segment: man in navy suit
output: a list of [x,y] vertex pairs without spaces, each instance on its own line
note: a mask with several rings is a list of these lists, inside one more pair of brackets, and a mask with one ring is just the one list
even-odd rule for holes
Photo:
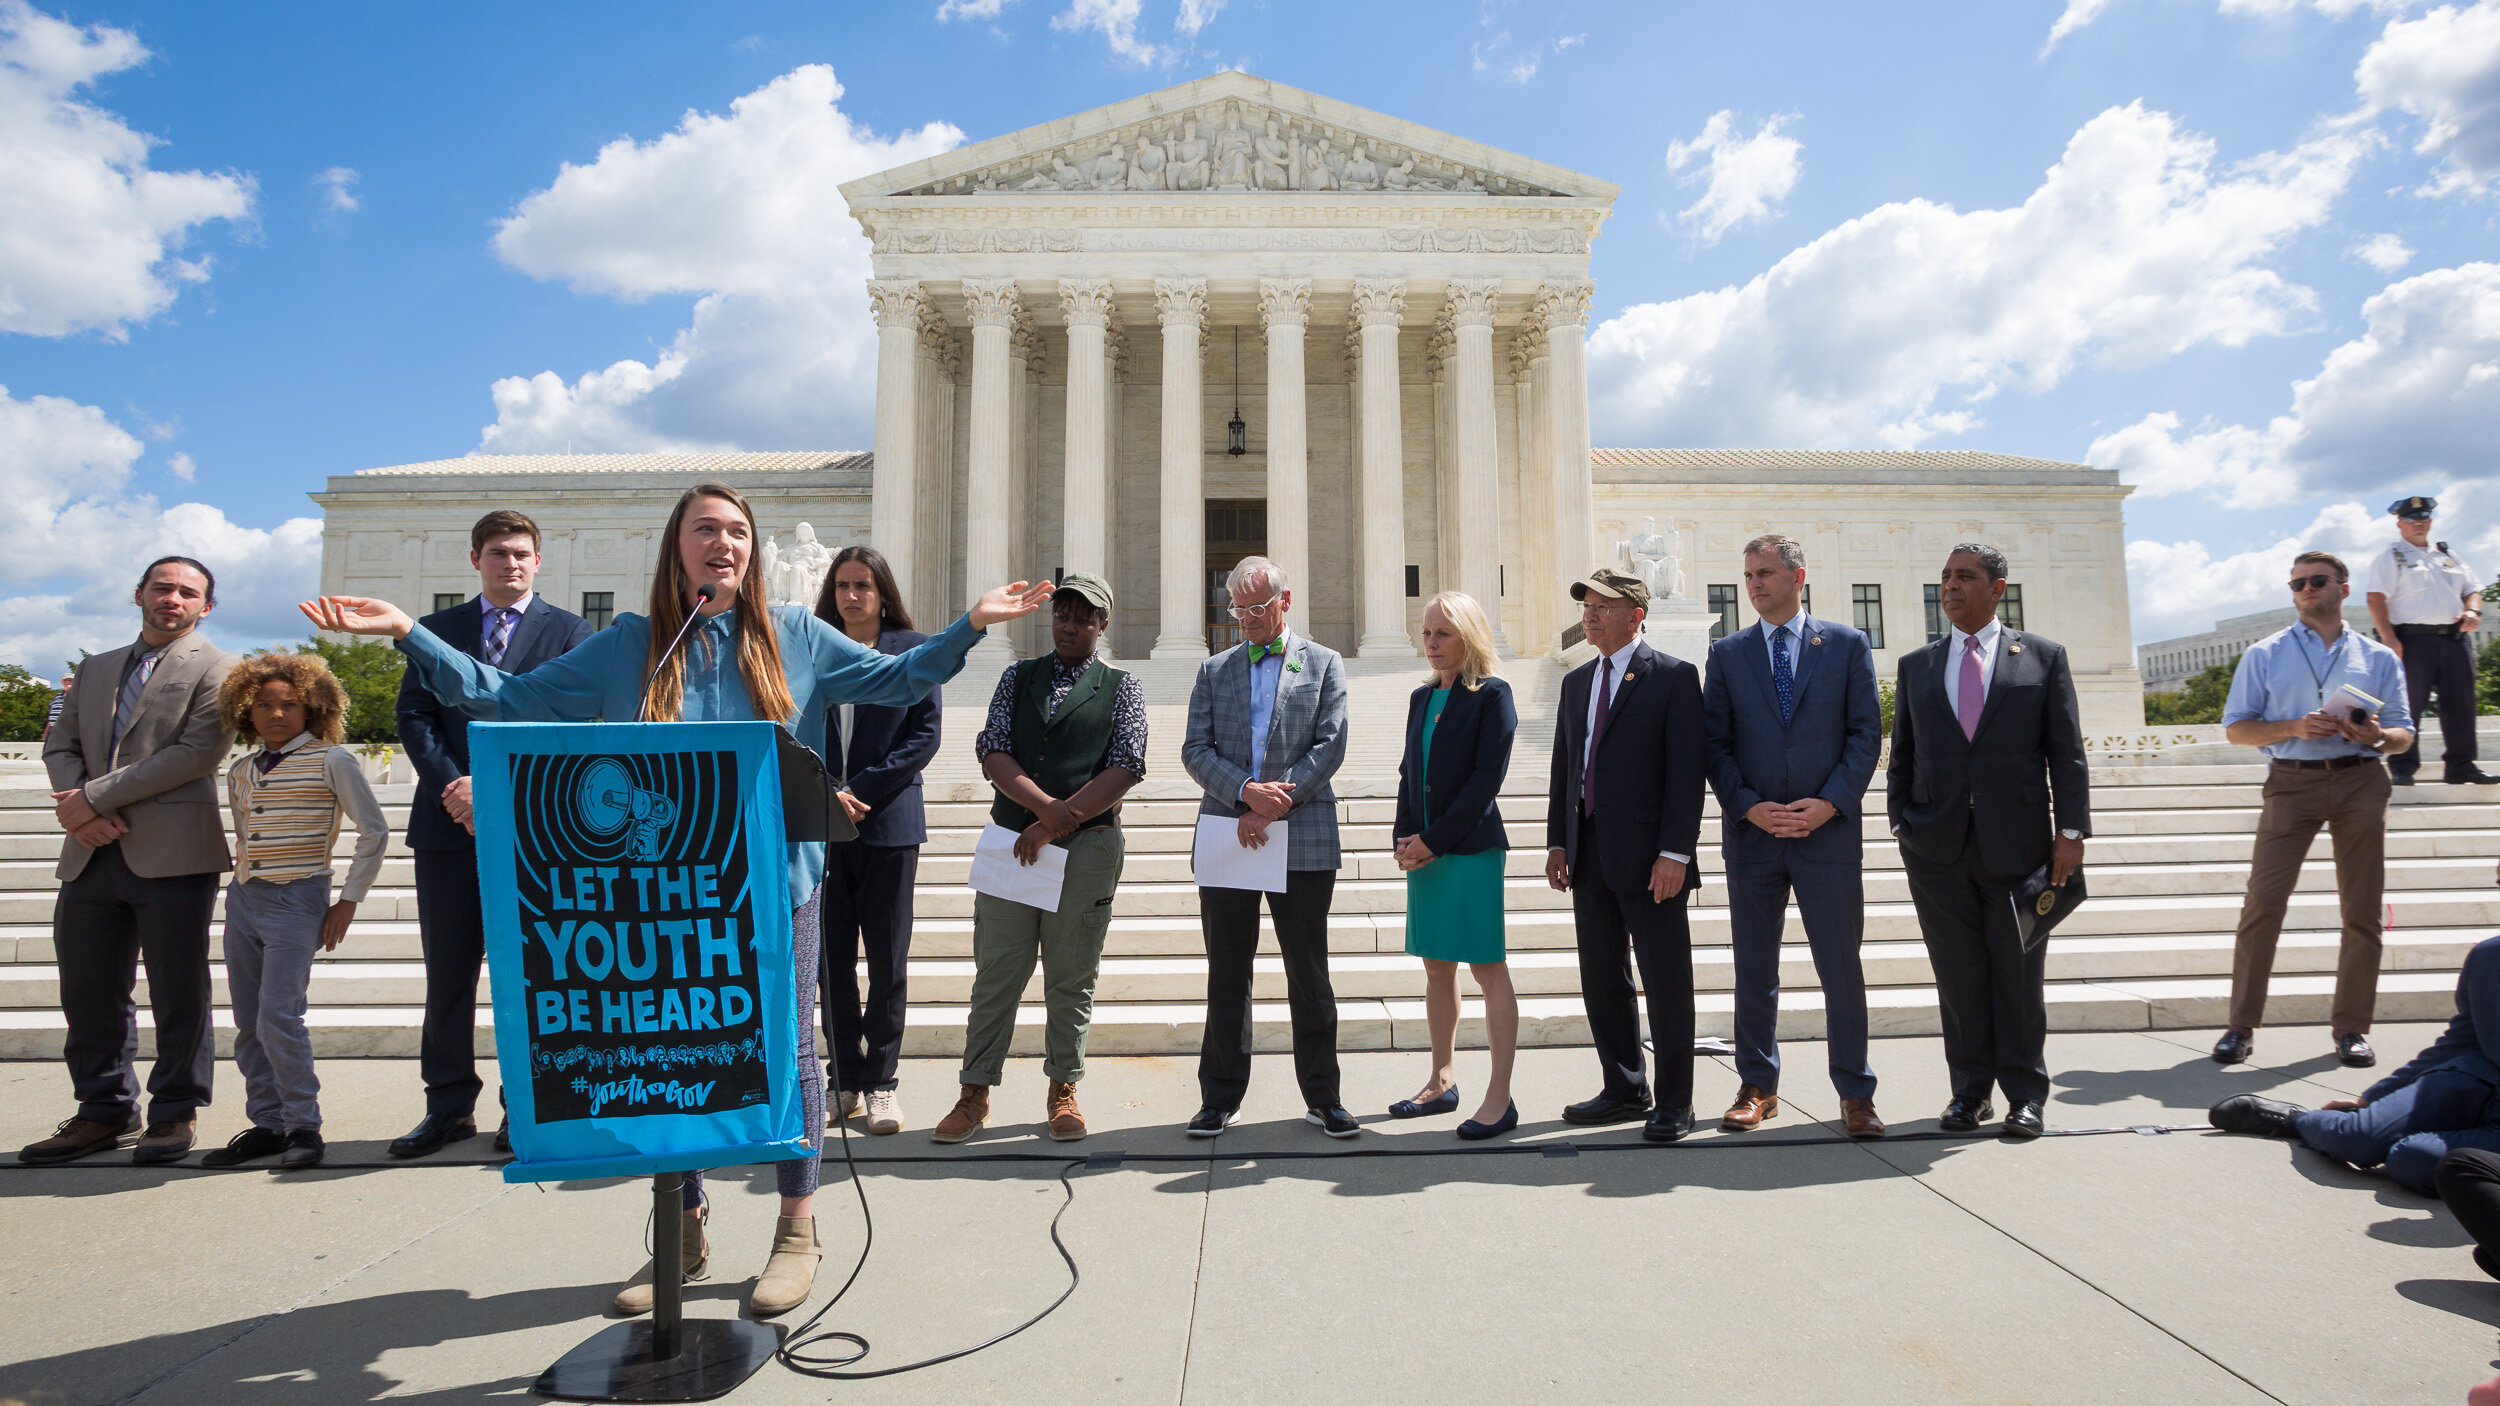
[[[412,1131],[388,1145],[390,1156],[413,1159],[475,1134],[474,1105],[482,1087],[473,1058],[476,992],[483,955],[482,911],[473,830],[466,715],[440,704],[411,670],[405,673],[397,705],[398,736],[419,776],[406,836],[415,860],[421,942],[427,973],[426,1013],[421,1033],[420,1062],[428,1111]],[[441,639],[508,673],[525,673],[590,638],[588,622],[534,595],[534,579],[541,562],[539,528],[518,511],[497,510],[473,525],[470,561],[481,582],[477,598],[429,615],[420,622]],[[508,1150],[507,1132],[497,1131],[497,1150]]]
[[1861,806],[1881,749],[1880,711],[1869,642],[1856,628],[1808,616],[1799,607],[1806,574],[1803,546],[1787,536],[1765,535],[1745,545],[1744,581],[1759,621],[1712,644],[1703,699],[1711,781],[1720,803],[1735,966],[1735,1046],[1742,1086],[1721,1122],[1727,1131],[1748,1131],[1778,1112],[1779,1055],[1776,1034],[1784,913],[1792,894],[1801,913],[1825,1003],[1829,1068],[1849,1135],[1880,1138],[1886,1131],[1872,1104],[1876,1080],[1868,1060],[1868,1019],[1860,958],[1864,902]]
[[[1602,569],[1571,586],[1587,641],[1600,656],[1566,675],[1559,704],[1549,793],[1547,878],[1552,887],[1572,893],[1582,993],[1605,1081],[1597,1097],[1565,1108],[1565,1120],[1587,1126],[1645,1119],[1644,1139],[1670,1143],[1690,1133],[1695,1017],[1687,902],[1699,886],[1697,854],[1706,770],[1700,672],[1693,664],[1656,651],[1639,639],[1648,599],[1647,586],[1629,574]],[[1644,1071],[1640,1014],[1631,974],[1637,958],[1659,1076],[1654,1093]]]
[[1971,1132],[1994,1116],[1987,1096],[2001,1086],[2009,1103],[2003,1131],[2015,1139],[2039,1137],[2051,1084],[2045,1063],[2045,940],[2025,951],[2013,910],[2014,891],[2043,866],[2060,886],[2080,868],[2090,825],[2089,779],[2076,692],[2063,646],[2000,621],[2008,565],[2001,551],[1974,542],[1952,548],[1940,578],[1940,605],[1951,626],[1944,635],[1901,658],[1886,805],[1936,980],[1952,1099],[1939,1121],[1944,1132]]

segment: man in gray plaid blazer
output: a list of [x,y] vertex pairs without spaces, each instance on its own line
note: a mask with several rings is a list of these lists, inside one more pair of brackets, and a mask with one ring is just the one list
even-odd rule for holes
[[[1239,842],[1255,848],[1269,842],[1269,826],[1284,821],[1288,876],[1286,892],[1265,895],[1285,967],[1297,1077],[1311,1121],[1333,1137],[1352,1137],[1360,1128],[1341,1106],[1336,1041],[1337,1018],[1327,962],[1327,927],[1340,856],[1332,778],[1345,755],[1348,702],[1343,660],[1337,653],[1287,629],[1290,586],[1277,563],[1254,555],[1234,566],[1226,584],[1245,642],[1204,662],[1194,682],[1182,755],[1186,771],[1205,791],[1199,814],[1236,819]],[[1262,894],[1256,891],[1200,887],[1201,923],[1209,960],[1207,1014],[1199,1074],[1204,1106],[1187,1127],[1193,1136],[1216,1136],[1236,1118],[1250,1078],[1252,1037],[1251,987]]]

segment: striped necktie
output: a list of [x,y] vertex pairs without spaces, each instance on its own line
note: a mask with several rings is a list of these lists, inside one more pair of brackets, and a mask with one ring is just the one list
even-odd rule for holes
[[124,679],[117,697],[111,735],[111,750],[115,757],[125,728],[135,713],[139,698],[162,656],[163,648],[142,653]]
[[507,649],[518,611],[510,608],[494,608],[489,612],[491,617],[484,642],[484,661],[490,666],[499,666]]

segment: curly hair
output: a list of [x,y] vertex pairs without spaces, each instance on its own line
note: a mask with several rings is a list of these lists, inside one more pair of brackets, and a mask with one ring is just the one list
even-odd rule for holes
[[343,742],[348,705],[342,686],[320,655],[271,652],[246,657],[233,668],[219,690],[219,712],[227,727],[245,742],[258,740],[249,715],[263,683],[283,682],[293,686],[306,711],[306,730],[321,741],[336,744]]

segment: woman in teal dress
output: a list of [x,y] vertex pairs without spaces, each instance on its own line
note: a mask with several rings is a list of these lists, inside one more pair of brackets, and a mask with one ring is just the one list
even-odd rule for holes
[[1507,771],[1518,717],[1510,688],[1494,674],[1495,655],[1490,624],[1480,604],[1462,592],[1442,592],[1426,604],[1422,642],[1434,676],[1411,696],[1394,829],[1397,862],[1407,876],[1406,951],[1423,959],[1433,1066],[1421,1091],[1389,1109],[1399,1119],[1456,1111],[1460,1101],[1455,1068],[1455,1042],[1460,1010],[1458,966],[1466,963],[1483,996],[1492,1070],[1477,1111],[1456,1130],[1469,1140],[1497,1137],[1518,1124],[1509,1088],[1517,1045],[1518,1005],[1506,963],[1503,911],[1507,839],[1496,800]]

